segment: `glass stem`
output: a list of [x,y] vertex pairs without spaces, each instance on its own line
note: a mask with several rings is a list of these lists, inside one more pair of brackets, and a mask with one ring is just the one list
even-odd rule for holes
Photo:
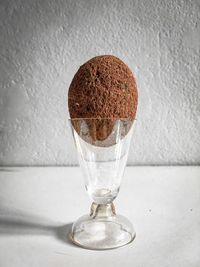
[[102,217],[102,218],[105,217],[109,217],[114,216],[116,215],[115,208],[113,203],[103,204],[97,204],[93,202],[91,206],[90,213],[90,217],[94,218],[92,219],[99,217],[97,218]]

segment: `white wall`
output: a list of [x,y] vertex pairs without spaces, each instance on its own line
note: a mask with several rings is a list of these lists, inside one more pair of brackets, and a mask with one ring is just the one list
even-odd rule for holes
[[38,1],[26,0],[17,0],[5,1],[1,0],[0,5],[0,112],[0,165],[46,165],[77,164],[76,154],[67,123],[67,91],[73,76],[81,64],[93,56],[101,54],[113,54],[119,57],[128,64],[136,75],[139,92],[139,107],[137,117],[137,125],[129,157],[129,164],[200,164],[200,26],[200,2],[185,0],[170,1],[154,0],[122,1],[62,0],[42,0]]

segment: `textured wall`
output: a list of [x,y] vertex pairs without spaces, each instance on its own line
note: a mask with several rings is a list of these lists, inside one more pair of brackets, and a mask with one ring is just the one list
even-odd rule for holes
[[139,90],[139,98],[138,121],[130,152],[129,163],[144,164],[200,164],[200,26],[200,2],[188,0],[146,0],[128,1],[62,0],[0,0],[0,7],[0,118],[0,165],[7,165],[44,165],[77,164],[76,155],[67,124],[67,90],[75,72],[82,63],[92,57],[99,54],[114,54],[126,62],[132,69],[136,76]]

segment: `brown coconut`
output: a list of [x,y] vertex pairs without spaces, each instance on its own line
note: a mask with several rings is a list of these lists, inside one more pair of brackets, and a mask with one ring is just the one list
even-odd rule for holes
[[[120,118],[128,119],[131,121],[135,120],[138,100],[138,96],[136,82],[132,72],[126,64],[117,57],[110,55],[104,55],[102,56],[97,56],[91,59],[81,66],[75,75],[70,85],[68,95],[68,104],[70,116],[73,119],[86,118],[86,122],[88,127],[91,138],[94,142],[105,140],[112,132],[115,121]],[[73,125],[77,132],[80,133],[80,120],[73,121]]]

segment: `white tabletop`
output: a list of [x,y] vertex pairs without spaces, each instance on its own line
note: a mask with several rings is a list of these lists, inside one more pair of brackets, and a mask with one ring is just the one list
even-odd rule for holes
[[27,266],[38,267],[78,267],[82,266],[101,267],[112,266],[151,267],[200,267],[200,167],[127,167],[119,195],[115,202],[117,212],[126,216],[133,222],[137,235],[135,240],[130,244],[121,248],[105,251],[95,251],[82,249],[72,244],[66,237],[71,228],[71,223],[79,217],[89,211],[90,201],[84,188],[83,178],[79,168],[75,167],[55,168],[48,167],[40,168],[8,168],[0,167],[0,267],[23,267]]

